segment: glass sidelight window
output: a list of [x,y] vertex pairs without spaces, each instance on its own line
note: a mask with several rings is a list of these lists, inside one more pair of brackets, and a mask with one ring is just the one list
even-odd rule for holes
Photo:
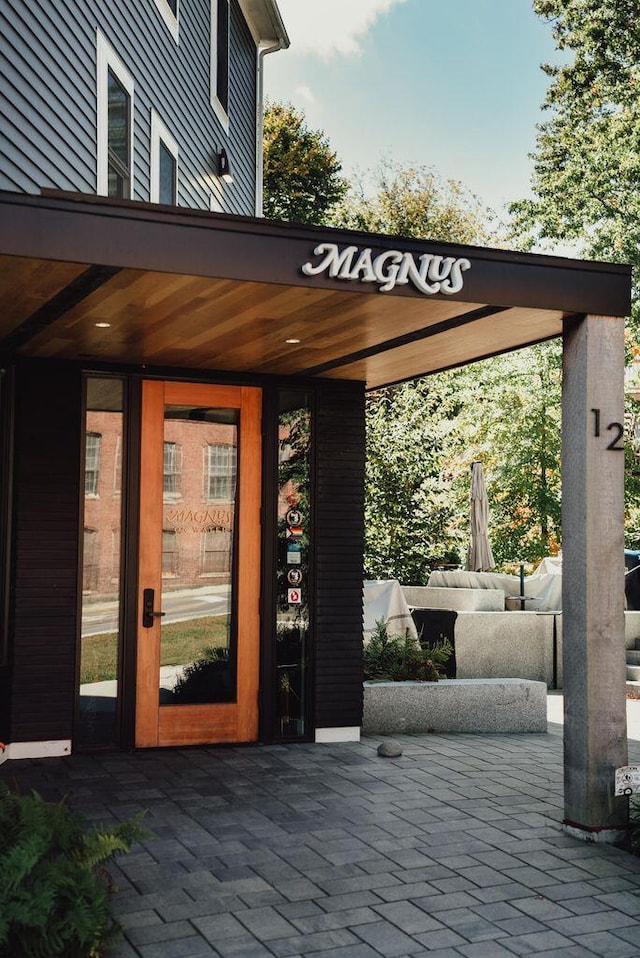
[[119,684],[120,561],[122,521],[122,496],[123,382],[116,378],[89,377],[86,382],[84,489],[82,561],[82,609],[79,666],[79,717],[74,743],[81,745],[110,745],[118,742],[117,711]]
[[281,391],[278,425],[277,576],[277,614],[275,644],[276,686],[276,736],[286,738],[306,736],[308,730],[308,665],[310,620],[309,605],[310,592],[309,587],[311,532],[311,412],[308,394],[299,390]]

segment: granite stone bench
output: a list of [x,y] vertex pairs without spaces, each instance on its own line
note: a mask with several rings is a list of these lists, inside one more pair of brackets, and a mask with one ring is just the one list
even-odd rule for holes
[[544,682],[515,678],[488,678],[484,679],[446,679],[435,683],[411,681],[401,682],[364,682],[363,734],[377,735],[432,732],[447,733],[538,733],[547,731],[546,686]]

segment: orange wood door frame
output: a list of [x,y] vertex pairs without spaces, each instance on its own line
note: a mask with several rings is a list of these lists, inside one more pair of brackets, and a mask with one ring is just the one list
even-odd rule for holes
[[[258,728],[261,539],[260,520],[261,486],[261,390],[250,387],[144,381],[142,395],[141,485],[140,502],[137,670],[136,695],[136,747],[146,747],[223,742],[248,742],[257,740]],[[202,705],[159,705],[159,683],[161,620],[156,618],[151,628],[142,627],[143,590],[153,588],[159,603],[162,589],[163,477],[164,408],[166,404],[240,409],[238,482],[237,547],[237,700],[231,703]]]

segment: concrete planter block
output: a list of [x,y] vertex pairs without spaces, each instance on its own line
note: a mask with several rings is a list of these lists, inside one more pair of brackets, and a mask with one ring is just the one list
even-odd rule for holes
[[433,683],[409,681],[405,682],[364,682],[363,735],[388,735],[402,733],[538,733],[547,731],[546,684],[541,682],[512,678],[484,679],[450,679]]
[[455,622],[455,646],[458,678],[523,678],[552,684],[553,668],[553,632],[554,616],[527,611],[515,613],[460,612]]
[[402,586],[403,594],[408,605],[415,608],[440,609],[459,611],[475,611],[494,612],[504,611],[505,605],[505,591],[497,589],[480,589],[452,588],[425,586]]

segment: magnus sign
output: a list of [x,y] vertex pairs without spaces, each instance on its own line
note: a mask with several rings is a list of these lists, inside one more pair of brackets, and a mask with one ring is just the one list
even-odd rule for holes
[[306,262],[301,268],[303,273],[308,276],[317,275],[326,272],[331,278],[379,284],[379,291],[388,292],[398,285],[405,285],[411,282],[422,294],[431,295],[439,293],[449,295],[459,292],[463,286],[463,273],[471,268],[471,262],[465,258],[457,258],[425,253],[416,257],[412,253],[393,250],[386,250],[374,256],[372,248],[361,249],[355,246],[348,246],[341,249],[337,244],[323,243],[314,248],[314,256],[321,258],[317,263]]

